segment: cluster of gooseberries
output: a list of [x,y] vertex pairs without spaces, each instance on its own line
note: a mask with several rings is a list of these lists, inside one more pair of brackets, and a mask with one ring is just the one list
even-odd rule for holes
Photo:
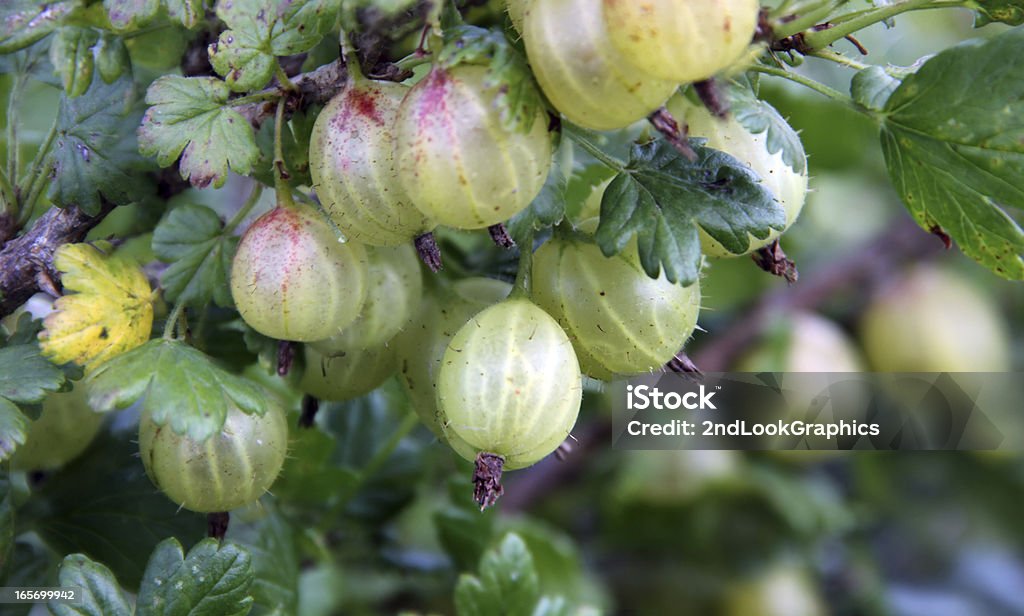
[[[605,255],[592,237],[599,220],[598,208],[586,207],[538,247],[523,246],[516,284],[483,277],[452,278],[424,272],[416,252],[439,225],[470,232],[501,224],[527,208],[543,188],[553,163],[553,114],[586,129],[603,131],[627,128],[663,106],[697,137],[748,165],[785,209],[789,226],[802,206],[808,178],[769,149],[766,132],[753,132],[734,118],[719,118],[679,90],[683,85],[708,79],[741,63],[753,37],[759,7],[755,0],[626,2],[611,0],[509,0],[508,13],[523,42],[532,76],[552,108],[539,108],[513,131],[495,103],[502,90],[485,64],[437,61],[411,85],[365,78],[351,61],[347,85],[318,115],[310,139],[310,173],[318,206],[295,202],[289,190],[278,190],[278,205],[252,223],[241,238],[230,271],[231,297],[250,328],[273,339],[303,344],[304,366],[298,388],[317,399],[346,400],[367,394],[396,373],[422,421],[460,455],[477,464],[477,501],[484,507],[500,495],[500,471],[528,467],[556,450],[570,435],[580,410],[584,377],[601,380],[659,370],[681,350],[696,328],[700,302],[699,282],[683,286],[643,271],[635,241],[616,255]],[[278,403],[261,416],[230,407],[222,430],[206,440],[195,440],[143,415],[139,435],[142,461],[154,483],[181,506],[203,512],[225,511],[250,503],[269,488],[282,467],[287,447],[287,421]],[[704,234],[702,246],[708,256],[735,256]],[[750,239],[748,253],[767,244],[776,236]],[[604,187],[597,187],[589,204],[599,202]]]
[[[570,435],[581,404],[583,376],[604,380],[660,369],[678,353],[696,328],[700,302],[699,282],[685,287],[644,273],[635,244],[616,255],[606,256],[593,240],[598,211],[564,225],[533,254],[524,254],[516,286],[485,278],[448,279],[431,275],[426,284],[413,247],[439,225],[471,231],[499,225],[525,209],[541,191],[553,162],[549,115],[541,108],[517,131],[506,126],[495,102],[499,90],[482,64],[436,62],[413,85],[368,79],[350,61],[349,82],[318,116],[310,140],[310,169],[320,209],[286,199],[252,224],[241,239],[231,272],[231,292],[241,315],[251,327],[270,338],[305,343],[301,390],[320,399],[343,400],[366,394],[396,372],[423,421],[458,453],[477,464],[478,479],[491,487],[476,494],[482,506],[501,493],[494,470],[528,467],[554,451]],[[509,14],[522,37],[533,75],[554,111],[587,129],[609,130],[627,127],[664,105],[711,147],[726,150],[753,170],[786,209],[791,224],[802,206],[807,177],[767,149],[766,135],[751,132],[734,119],[720,119],[678,92],[680,85],[706,79],[740,61],[754,34],[758,3],[657,1],[641,12],[633,3],[605,0],[510,1]],[[701,238],[708,255],[725,257],[729,253],[707,236]],[[751,252],[775,238],[750,240]]]

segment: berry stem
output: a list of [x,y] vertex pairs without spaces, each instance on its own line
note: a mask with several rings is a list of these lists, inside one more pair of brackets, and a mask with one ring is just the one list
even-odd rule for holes
[[804,76],[798,73],[779,68],[761,65],[753,65],[748,69],[754,72],[761,73],[789,80],[804,86],[873,118],[876,117],[874,113],[854,103],[852,99],[839,91],[817,81]]
[[283,98],[278,101],[275,118],[274,137],[274,161],[273,161],[275,181],[275,189],[277,192],[279,201],[286,197],[288,201],[292,201],[287,181],[290,177],[286,167],[283,155],[283,130],[285,101]]
[[934,0],[905,0],[905,1],[881,6],[862,12],[855,16],[840,16],[831,21],[834,27],[818,31],[807,32],[804,36],[804,43],[812,50],[824,49],[836,41],[874,24],[888,19],[894,16],[907,11],[929,8],[943,8],[934,6]]
[[801,33],[819,23],[841,5],[841,1],[834,0],[814,7],[797,7],[791,10],[798,15],[788,21],[776,21],[772,29],[773,37],[776,41]]
[[281,87],[289,92],[293,92],[297,91],[297,88],[282,68],[279,62],[275,62],[275,75]]
[[[19,183],[23,191],[28,186],[28,194],[19,207],[19,222],[27,222],[43,189],[49,182],[49,173],[44,172],[49,165],[51,154],[52,145],[55,139],[57,130],[57,122],[54,120],[43,143],[37,153],[29,170]],[[13,119],[8,121],[13,123]]]
[[175,327],[178,322],[179,316],[184,308],[184,304],[180,301],[173,306],[171,313],[168,316],[165,325],[162,337],[166,340],[174,340]]
[[238,210],[229,222],[225,225],[223,235],[231,235],[237,227],[251,211],[258,202],[263,192],[264,186],[258,182],[254,182],[253,189],[243,206]]

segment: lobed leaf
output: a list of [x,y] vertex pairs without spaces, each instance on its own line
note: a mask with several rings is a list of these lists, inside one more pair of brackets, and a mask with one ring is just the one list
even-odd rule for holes
[[185,204],[170,211],[154,230],[152,246],[157,257],[170,265],[162,275],[161,284],[165,291],[165,297],[172,302],[180,301],[193,306],[203,306],[212,301],[223,307],[233,306],[228,280],[233,255],[238,241],[236,237],[224,234],[224,226],[219,216],[211,209],[201,205]]
[[209,57],[214,68],[232,90],[243,91],[258,89],[266,85],[274,74],[277,64],[277,56],[294,55],[311,50],[333,26],[337,18],[337,4],[328,0],[223,0],[217,3],[217,14],[228,26],[215,43],[209,46]]
[[802,173],[806,172],[806,155],[799,136],[777,110],[769,104],[757,98],[749,87],[736,84],[729,89],[730,110],[737,121],[753,134],[759,134],[767,131],[766,145],[769,153],[774,154],[781,151],[785,163],[796,172]]
[[90,559],[83,554],[70,554],[64,558],[60,566],[59,583],[62,588],[77,587],[82,589],[82,601],[76,604],[52,602],[48,605],[50,612],[56,616],[131,616],[132,609],[112,572],[105,566]]
[[73,26],[66,26],[59,29],[50,46],[50,59],[56,70],[61,76],[66,97],[73,98],[83,95],[92,83],[95,63],[92,47],[98,42],[99,34],[95,29]]
[[250,611],[253,601],[249,591],[253,581],[251,558],[247,550],[230,541],[222,543],[210,538],[200,541],[186,555],[177,539],[170,537],[158,545],[147,566],[140,589],[136,609],[136,616],[243,616]]
[[115,31],[127,31],[136,30],[150,23],[157,15],[161,5],[160,0],[102,0],[107,11],[110,22]]
[[885,68],[878,66],[871,66],[857,72],[851,81],[851,94],[854,102],[870,110],[877,111],[883,110],[888,99],[899,86],[901,82],[887,72]]
[[[228,531],[227,538],[245,547],[251,556],[253,572],[251,591],[254,601],[254,609],[265,614],[297,614],[300,568],[295,539],[295,530],[278,510],[270,504],[265,516],[254,523],[247,523],[233,520]],[[303,430],[310,433],[314,430]]]
[[251,125],[239,113],[227,106],[230,90],[224,82],[210,77],[198,77],[188,78],[168,75],[155,80],[147,90],[146,102],[151,105],[143,118],[139,131],[139,149],[145,156],[155,156],[160,165],[166,167],[178,161],[182,177],[198,188],[223,185],[229,169],[241,174],[249,174],[259,155]]
[[65,294],[54,302],[54,311],[44,319],[44,331],[39,335],[40,345],[44,355],[57,364],[74,363],[90,370],[106,361],[142,344],[150,337],[153,319],[152,291],[145,275],[133,259],[114,254],[107,254],[91,244],[64,244],[54,254],[54,265],[61,273]]
[[531,556],[523,540],[514,533],[508,533],[498,546],[485,553],[481,560],[479,576],[462,575],[457,584],[455,594],[456,611],[461,616],[471,616],[501,613],[513,616],[517,615],[528,616],[532,614],[540,599],[538,576]]
[[628,167],[609,184],[602,199],[600,221],[595,238],[604,253],[609,256],[621,252],[636,236],[642,266],[650,277],[659,277],[662,268],[670,281],[688,285],[697,281],[701,260],[698,226],[732,253],[741,254],[748,249],[751,236],[761,239],[785,227],[785,212],[752,170],[730,155],[707,147],[695,140],[690,142],[697,158],[691,162],[667,142],[659,140],[634,146]]
[[48,35],[61,25],[64,20],[77,6],[77,2],[70,0],[56,2],[42,3],[35,0],[5,0],[0,6],[0,54],[9,54],[29,46]]
[[230,404],[245,412],[261,415],[266,411],[265,391],[245,378],[229,373],[215,364],[207,355],[181,342],[156,338],[103,364],[87,377],[90,406],[100,413],[122,408],[141,400],[143,413],[149,413],[157,425],[169,424],[176,433],[189,435],[192,439],[202,441],[219,432],[223,426]]
[[881,133],[882,146],[891,179],[908,210],[924,229],[940,229],[954,239],[966,254],[1006,279],[1024,279],[1024,231],[1004,208],[1024,209],[1024,62],[1007,60],[1024,57],[1024,29],[1016,28],[983,41],[971,41],[943,51],[926,61],[917,72],[907,76],[886,102]]
[[60,390],[65,382],[65,375],[61,370],[43,357],[38,346],[34,343],[11,346],[0,349],[0,397],[15,403],[24,404],[41,403],[48,393]]
[[20,411],[18,407],[3,397],[0,397],[0,462],[8,459],[20,445],[24,444],[28,435],[29,419]]
[[57,120],[57,132],[53,148],[52,181],[48,193],[51,201],[60,207],[77,206],[88,214],[99,213],[104,200],[119,205],[140,201],[153,192],[152,182],[144,176],[149,166],[139,155],[134,129],[139,117],[132,106],[135,101],[134,83],[128,75],[109,84],[94,76],[92,85],[85,94],[76,98],[61,97]]

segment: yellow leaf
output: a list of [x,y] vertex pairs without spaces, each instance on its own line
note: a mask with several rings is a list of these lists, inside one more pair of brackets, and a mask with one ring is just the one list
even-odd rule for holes
[[53,311],[44,321],[44,329],[39,336],[42,353],[57,364],[73,362],[90,370],[107,360],[142,344],[150,338],[153,318],[153,294],[145,275],[133,260],[104,252],[105,243],[97,243],[101,248],[85,243],[64,245],[55,252],[54,265],[61,273],[65,295],[56,300]]

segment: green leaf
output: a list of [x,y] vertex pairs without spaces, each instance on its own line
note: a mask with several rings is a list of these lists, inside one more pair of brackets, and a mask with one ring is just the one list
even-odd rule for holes
[[[367,396],[341,404],[322,405],[320,411],[329,419],[327,427],[337,441],[332,463],[355,474],[359,491],[348,504],[347,512],[355,518],[379,520],[397,513],[415,497],[417,481],[423,475],[426,444],[425,432],[411,434],[401,439],[387,458],[377,464],[376,457],[394,435],[396,428],[411,412],[407,398],[393,379]],[[375,464],[372,474],[364,475],[369,464]]]
[[160,7],[160,0],[104,0],[104,6],[107,11],[111,24],[116,31],[128,31],[137,30],[151,22],[158,14]]
[[729,89],[730,110],[737,121],[753,134],[758,134],[767,131],[766,145],[769,153],[774,154],[781,151],[784,162],[797,173],[804,173],[806,169],[806,157],[803,145],[798,135],[784,118],[770,104],[757,98],[749,87],[737,84]]
[[228,531],[227,538],[245,547],[251,556],[254,579],[250,590],[254,600],[254,611],[267,614],[297,614],[299,571],[299,565],[293,529],[281,513],[269,505],[270,509],[265,517],[253,523],[243,523],[233,520]]
[[103,430],[85,453],[74,462],[51,474],[24,507],[23,520],[31,520],[32,527],[49,546],[59,554],[84,553],[108,566],[126,588],[137,589],[147,561],[154,547],[166,537],[199,538],[206,534],[206,516],[182,510],[153,486],[139,460],[134,431],[112,434]]
[[532,232],[556,225],[564,218],[566,210],[566,190],[568,181],[560,165],[556,164],[551,167],[544,185],[539,193],[527,208],[513,217],[507,224],[508,230],[512,238],[520,245],[527,241]]
[[293,506],[300,506],[318,509],[330,506],[343,493],[355,487],[359,478],[355,471],[337,466],[333,461],[337,441],[317,427],[307,428],[295,428],[290,430],[289,446],[293,453],[287,457],[280,476],[273,486],[273,492],[277,497]]
[[438,64],[443,67],[451,67],[463,63],[487,65],[488,69],[485,85],[494,91],[496,105],[500,111],[503,126],[511,132],[530,132],[544,103],[524,56],[511,45],[506,37],[500,32],[467,25],[462,25],[445,31],[445,45],[438,57]]
[[145,156],[155,156],[160,165],[166,167],[178,160],[182,177],[198,188],[223,185],[229,169],[244,175],[250,173],[259,155],[251,125],[237,112],[227,105],[230,90],[224,82],[210,77],[187,78],[176,76],[163,76],[151,84],[147,92],[146,101],[151,107],[147,110],[139,130],[139,149]]
[[127,48],[122,38],[108,33],[103,33],[100,37],[96,48],[96,67],[103,81],[108,84],[113,83],[123,74],[131,69],[131,62]]
[[244,412],[262,415],[266,410],[265,392],[258,386],[244,378],[227,372],[212,362],[207,355],[181,342],[156,338],[139,347],[105,362],[87,377],[90,406],[97,411],[104,412],[126,407],[141,399],[143,412],[148,413],[158,425],[169,424],[176,433],[187,434],[194,440],[202,441],[219,432],[223,425],[229,406],[234,405]]
[[31,45],[49,34],[61,24],[67,15],[73,11],[78,3],[74,1],[43,3],[36,0],[5,0],[0,7],[0,54],[8,54]]
[[7,347],[0,349],[0,396],[16,403],[41,403],[48,392],[57,391],[64,385],[65,377],[63,372],[43,357],[38,346],[34,343]]
[[250,555],[244,548],[232,542],[221,543],[208,537],[194,546],[186,557],[179,541],[171,536],[157,546],[145,571],[137,602],[136,616],[242,616],[250,611],[253,601],[250,590],[253,580],[253,574]]
[[92,82],[94,67],[94,58],[92,47],[97,43],[99,36],[96,30],[89,28],[84,28],[73,26],[65,26],[58,31],[50,47],[50,59],[56,70],[61,76],[64,89],[67,96],[73,98],[80,96],[86,92]]
[[60,587],[77,587],[83,590],[81,603],[75,604],[50,602],[48,607],[55,616],[131,616],[132,609],[112,572],[104,565],[93,561],[83,554],[72,554],[65,557],[61,565],[59,576]]
[[[311,108],[304,111],[296,112],[285,124],[282,134],[282,153],[292,182],[299,185],[312,183],[309,167],[310,138],[319,109]],[[273,162],[274,158],[274,120],[264,121],[257,133],[256,139],[260,150],[260,157],[253,175],[266,185],[273,185],[275,174]]]
[[439,541],[455,565],[457,571],[473,571],[479,566],[481,557],[493,540],[495,524],[494,508],[481,512],[468,495],[472,494],[472,484],[469,479],[470,473],[456,475],[449,479],[448,486],[449,497],[452,504],[434,513],[434,521]]
[[170,265],[162,276],[161,282],[169,302],[182,302],[194,306],[204,306],[212,300],[222,307],[233,306],[228,279],[232,258],[238,241],[236,237],[224,234],[224,225],[216,212],[202,205],[185,204],[170,211],[154,230],[152,245],[157,257]]
[[602,199],[600,222],[595,237],[605,255],[616,254],[624,250],[633,237],[637,237],[641,264],[649,276],[658,277],[663,267],[666,276],[670,281],[688,285],[697,280],[701,259],[698,226],[733,253],[742,254],[749,246],[749,235],[762,240],[773,231],[785,228],[785,211],[748,167],[728,154],[705,147],[697,141],[690,141],[697,160],[690,161],[664,140],[658,140],[646,144],[634,145],[628,167],[609,184]]
[[1014,26],[1024,24],[1024,0],[975,0],[970,4],[976,11],[974,26],[981,27],[993,22],[1000,22]]
[[16,405],[4,398],[0,397],[0,462],[9,458],[19,446],[25,443],[29,427],[29,420],[19,409]]
[[1017,28],[983,41],[968,42],[946,50],[928,60],[916,73],[908,76],[887,101],[881,134],[882,146],[891,179],[907,208],[922,227],[929,230],[939,227],[959,244],[964,253],[1007,279],[1024,279],[1024,231],[1004,208],[1024,209],[1024,63],[1012,59],[1024,58],[1024,28]]
[[871,66],[856,73],[851,82],[851,95],[856,103],[870,110],[877,111],[883,110],[888,99],[899,86],[901,81],[888,73],[882,66]]
[[481,561],[479,577],[464,575],[460,577],[455,594],[456,611],[459,616],[470,616],[502,613],[511,616],[531,616],[540,598],[538,578],[531,555],[522,539],[514,533],[508,533],[497,547],[485,553]]
[[140,201],[152,193],[152,186],[144,173],[150,167],[138,154],[134,130],[139,117],[132,107],[136,95],[131,77],[126,76],[108,85],[97,77],[86,95],[72,99],[62,95],[57,120],[57,133],[53,149],[52,173],[54,177],[49,189],[49,198],[57,205],[63,207],[74,205],[91,214],[99,212],[103,198],[117,205]]
[[201,21],[205,19],[205,0],[164,0],[169,16],[181,23],[185,27],[191,29],[197,26]]
[[503,613],[500,596],[496,595],[490,588],[486,587],[477,577],[467,574],[462,574],[457,582],[454,597],[457,616],[485,616],[496,613]]
[[210,59],[214,68],[225,80],[230,88],[237,91],[247,91],[261,88],[272,78],[277,64],[276,56],[286,56],[310,51],[333,26],[336,20],[336,4],[327,0],[233,0],[226,2],[222,0],[217,6],[217,15],[229,26],[209,48]]

